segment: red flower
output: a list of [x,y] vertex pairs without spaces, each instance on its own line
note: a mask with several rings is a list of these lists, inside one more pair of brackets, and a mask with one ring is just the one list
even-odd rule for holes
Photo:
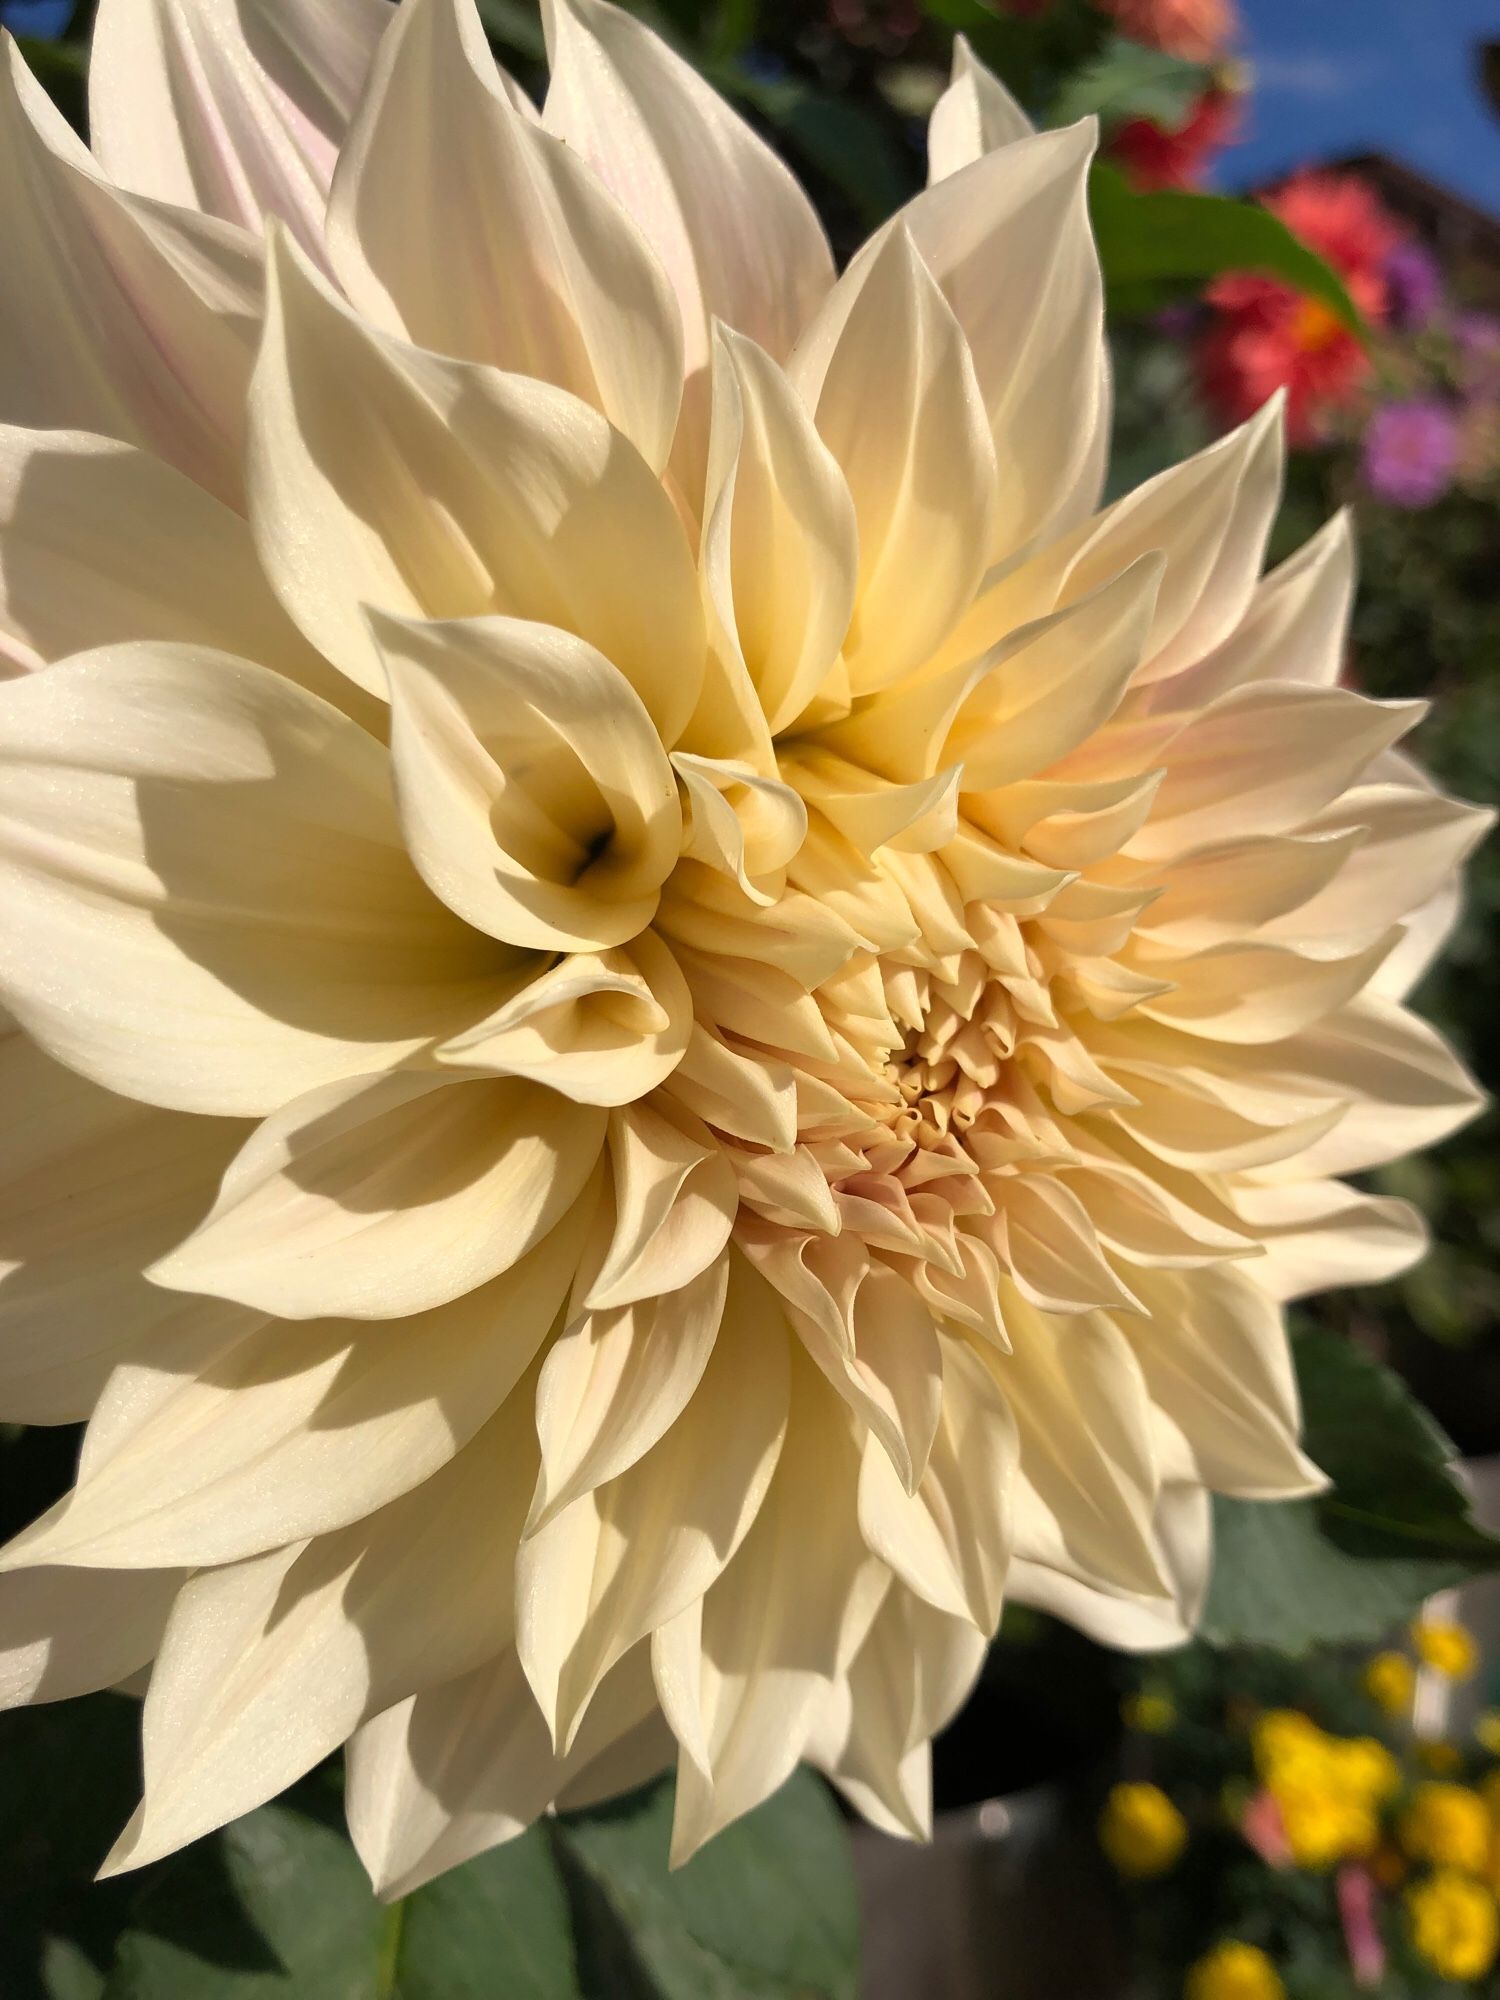
[[[1328,307],[1274,278],[1252,273],[1231,273],[1213,282],[1206,295],[1217,316],[1199,351],[1200,378],[1206,395],[1225,418],[1235,423],[1251,415],[1278,386],[1287,390],[1289,436],[1294,444],[1307,445],[1321,436],[1330,412],[1354,400],[1372,365],[1359,341]],[[1264,204],[1340,273],[1356,306],[1373,325],[1383,322],[1387,305],[1385,264],[1402,231],[1369,187],[1355,176],[1303,173],[1266,198]]]
[[1234,0],[1104,0],[1122,32],[1133,39],[1189,61],[1210,62],[1221,56],[1237,28]]
[[1138,190],[1192,189],[1201,185],[1207,162],[1233,138],[1240,112],[1236,95],[1216,84],[1200,94],[1182,125],[1170,130],[1148,119],[1134,119],[1121,126],[1112,139],[1109,151]]

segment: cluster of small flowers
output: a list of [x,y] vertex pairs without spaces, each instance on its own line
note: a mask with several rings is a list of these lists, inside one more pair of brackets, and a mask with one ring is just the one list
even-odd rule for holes
[[1287,392],[1290,436],[1296,445],[1356,444],[1363,486],[1380,501],[1407,509],[1430,506],[1456,485],[1483,486],[1500,466],[1500,320],[1481,312],[1459,310],[1448,299],[1439,264],[1356,174],[1302,172],[1265,197],[1265,205],[1336,270],[1375,339],[1368,345],[1326,305],[1269,276],[1235,272],[1216,281],[1206,294],[1210,317],[1197,352],[1199,379],[1208,402],[1227,421],[1236,421],[1280,387]]
[[[1176,1869],[1190,1843],[1191,1822],[1204,1818],[1221,1831],[1227,1824],[1270,1868],[1326,1878],[1349,1972],[1360,1991],[1380,1987],[1388,1972],[1391,1933],[1402,1937],[1404,1954],[1445,1981],[1467,1986],[1487,1978],[1500,1951],[1500,1764],[1459,1782],[1468,1759],[1456,1744],[1408,1738],[1401,1754],[1375,1736],[1331,1734],[1300,1708],[1276,1708],[1253,1713],[1245,1732],[1250,1774],[1227,1783],[1207,1816],[1151,1781],[1121,1782],[1110,1791],[1099,1820],[1099,1843],[1118,1874],[1140,1884]],[[1420,1665],[1448,1681],[1470,1679],[1480,1664],[1472,1635],[1456,1624],[1427,1620],[1411,1627],[1412,1652],[1390,1649],[1369,1659],[1362,1674],[1363,1693],[1400,1730],[1409,1730]],[[1223,1938],[1187,1969],[1183,2000],[1285,2000],[1288,1990],[1271,1954],[1241,1937]],[[1149,1691],[1131,1696],[1122,1710],[1127,1727],[1137,1735],[1165,1737],[1179,1727],[1175,1706],[1163,1693]],[[1475,1741],[1489,1757],[1500,1755],[1500,1713],[1486,1712],[1475,1726]],[[1387,1906],[1399,1897],[1402,1918],[1397,1925],[1384,1921]]]

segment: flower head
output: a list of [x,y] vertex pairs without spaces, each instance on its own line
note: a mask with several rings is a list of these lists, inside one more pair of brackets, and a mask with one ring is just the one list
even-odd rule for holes
[[1201,92],[1179,124],[1170,128],[1146,118],[1128,120],[1112,135],[1110,152],[1137,187],[1145,190],[1169,188],[1190,189],[1199,187],[1213,158],[1233,140],[1239,123],[1239,99],[1236,93],[1216,84]]
[[[1215,280],[1206,294],[1216,316],[1200,348],[1200,374],[1209,399],[1228,420],[1240,421],[1279,388],[1286,392],[1289,435],[1298,445],[1317,441],[1329,414],[1349,404],[1368,379],[1373,365],[1362,343],[1329,306],[1273,278],[1253,273],[1234,273]],[[1353,303],[1371,323],[1382,324],[1387,310],[1387,261],[1401,239],[1398,227],[1371,189],[1355,175],[1298,174],[1265,199],[1265,204],[1296,235],[1324,256],[1343,279]]]
[[1479,1665],[1478,1649],[1473,1635],[1468,1628],[1451,1620],[1439,1619],[1424,1619],[1413,1624],[1410,1633],[1412,1643],[1423,1664],[1445,1678],[1460,1681],[1472,1678]]
[[931,127],[932,184],[836,278],[820,225],[789,173],[687,66],[605,0],[551,0],[551,84],[541,116],[494,70],[472,2],[103,0],[93,67],[95,158],[80,155],[20,71],[0,94],[7,252],[0,378],[31,428],[0,432],[1,643],[16,676],[0,688],[0,961],[20,1275],[7,1280],[6,1415],[90,1422],[74,1491],[7,1551],[0,1611],[22,1638],[14,1685],[47,1697],[145,1668],[145,1800],[108,1866],[136,1866],[260,1802],[347,1741],[353,1836],[383,1892],[402,1892],[566,1803],[619,1790],[675,1761],[680,1856],[813,1759],[881,1826],[925,1829],[929,1741],[970,1687],[1007,1592],[1129,1648],[1185,1637],[1208,1577],[1211,1490],[1264,1500],[1313,1491],[1281,1316],[1287,1298],[1404,1268],[1423,1247],[1413,1212],[1337,1179],[1453,1129],[1475,1106],[1473,1085],[1401,999],[1442,938],[1456,863],[1484,820],[1438,795],[1392,747],[1419,712],[1338,687],[1352,566],[1345,522],[1261,578],[1282,452],[1276,410],[1100,513],[1107,393],[1085,127],[1037,135],[964,48]]
[[1405,1900],[1412,1941],[1417,1951],[1443,1979],[1468,1982],[1483,1978],[1493,1965],[1500,1942],[1495,1901],[1487,1888],[1467,1874],[1442,1869],[1407,1889]]
[[1153,48],[1189,61],[1210,63],[1222,55],[1237,31],[1238,17],[1234,0],[1104,0],[1122,33]]
[[1406,1853],[1414,1859],[1479,1874],[1486,1869],[1490,1853],[1492,1829],[1488,1808],[1481,1795],[1457,1783],[1429,1780],[1417,1786],[1399,1821],[1399,1836]]
[[1437,313],[1443,298],[1443,275],[1436,258],[1421,242],[1407,240],[1397,244],[1387,257],[1384,271],[1388,322],[1398,331],[1414,331],[1429,325]]
[[1116,1784],[1109,1794],[1099,1820],[1099,1840],[1112,1865],[1124,1876],[1145,1879],[1169,1872],[1180,1856],[1187,1839],[1187,1826],[1178,1808],[1167,1794],[1151,1783],[1135,1782]]
[[1184,2000],[1285,2000],[1286,1989],[1270,1958],[1260,1948],[1244,1942],[1232,1940],[1219,1944],[1190,1968],[1184,1988]]
[[1416,1674],[1411,1660],[1404,1653],[1388,1650],[1374,1655],[1366,1664],[1362,1683],[1366,1693],[1388,1715],[1394,1718],[1409,1717],[1415,1692]]
[[1456,413],[1439,398],[1425,397],[1384,404],[1373,413],[1363,439],[1362,468],[1365,482],[1378,498],[1404,508],[1422,508],[1440,499],[1452,482],[1460,458],[1461,436]]

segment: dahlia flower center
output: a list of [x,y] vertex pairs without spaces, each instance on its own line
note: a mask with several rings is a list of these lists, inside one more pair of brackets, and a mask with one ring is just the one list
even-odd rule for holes
[[1342,324],[1331,309],[1317,300],[1307,299],[1299,306],[1294,323],[1294,332],[1297,345],[1306,352],[1317,353],[1335,343],[1343,332]]
[[902,1042],[886,1062],[885,1072],[900,1093],[902,1109],[895,1122],[925,1149],[968,1132],[989,1101],[1016,1046],[1016,1011],[1010,994],[975,951],[963,953],[951,979],[930,978],[921,1017],[906,1027]]

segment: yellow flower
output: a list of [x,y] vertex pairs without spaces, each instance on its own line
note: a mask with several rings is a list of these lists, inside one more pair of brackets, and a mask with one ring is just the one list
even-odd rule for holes
[[1459,1623],[1443,1621],[1421,1621],[1411,1626],[1412,1641],[1422,1662],[1434,1671],[1450,1679],[1465,1680],[1474,1674],[1478,1661],[1478,1652],[1472,1634]]
[[0,828],[0,1047],[7,1154],[0,1225],[26,1338],[6,1343],[0,1420],[90,1421],[74,1491],[9,1547],[0,1644],[50,1693],[145,1672],[145,1797],[107,1866],[143,1866],[269,1798],[348,1741],[351,1832],[381,1891],[396,1895],[564,1802],[678,1767],[672,1854],[682,1860],[811,1757],[883,1826],[928,1828],[927,1744],[969,1689],[1009,1593],[1131,1648],[1185,1639],[1210,1572],[1210,1487],[1277,1501],[1322,1483],[1302,1450],[1283,1301],[1404,1268],[1423,1241],[1405,1206],[1336,1183],[1462,1123],[1477,1093],[1433,1031],[1401,1004],[1443,925],[1454,870],[1484,823],[1387,753],[1421,711],[1339,686],[1354,563],[1347,519],[1262,577],[1283,462],[1279,407],[1102,508],[1111,393],[1088,190],[1095,123],[1038,133],[965,51],[931,121],[931,183],[839,273],[813,204],[763,140],[640,20],[603,0],[545,0],[550,82],[541,114],[495,68],[472,0],[103,0],[91,74],[91,167],[7,44],[0,68]]
[[1481,1874],[1488,1862],[1493,1832],[1491,1817],[1485,1801],[1477,1792],[1456,1784],[1429,1780],[1419,1785],[1399,1820],[1398,1831],[1402,1846],[1413,1859]]
[[1129,1695],[1122,1704],[1122,1716],[1127,1728],[1146,1734],[1163,1734],[1169,1732],[1176,1719],[1176,1709],[1169,1699],[1161,1695],[1143,1692]]
[[1390,1716],[1400,1718],[1409,1715],[1415,1690],[1415,1667],[1405,1654],[1393,1651],[1377,1653],[1367,1664],[1363,1676],[1363,1686],[1373,1700]]
[[1415,1950],[1446,1980],[1469,1981],[1481,1979],[1493,1964],[1500,1938],[1495,1902],[1487,1888],[1466,1875],[1445,1869],[1408,1888],[1405,1900]]
[[1337,1779],[1354,1794],[1375,1804],[1384,1803],[1400,1789],[1402,1778],[1400,1765],[1387,1746],[1370,1736],[1352,1739],[1331,1739],[1329,1755]]
[[1367,1802],[1351,1796],[1335,1784],[1292,1781],[1272,1786],[1292,1858],[1300,1866],[1320,1873],[1343,1860],[1368,1856],[1377,1845],[1379,1832],[1378,1816]]
[[1189,1969],[1184,1988],[1184,2000],[1285,2000],[1286,1989],[1272,1962],[1262,1950],[1245,1942],[1229,1941],[1218,1945]]
[[1099,1840],[1114,1867],[1123,1875],[1134,1878],[1147,1878],[1163,1874],[1175,1864],[1186,1842],[1187,1826],[1177,1807],[1161,1789],[1149,1783],[1120,1783],[1111,1790],[1099,1819]]
[[1252,1747],[1257,1768],[1268,1784],[1309,1773],[1321,1773],[1326,1769],[1328,1737],[1305,1713],[1294,1710],[1272,1710],[1258,1717],[1251,1730]]

